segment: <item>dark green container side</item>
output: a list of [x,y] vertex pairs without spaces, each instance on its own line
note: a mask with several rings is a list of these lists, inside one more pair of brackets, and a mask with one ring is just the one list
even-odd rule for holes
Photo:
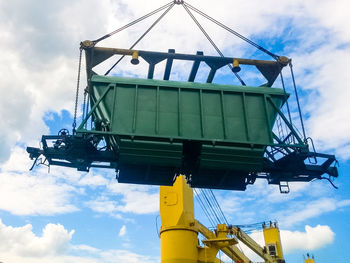
[[[183,142],[188,141],[201,142],[200,163],[201,168],[257,171],[261,168],[265,146],[273,143],[272,130],[277,114],[276,110],[267,98],[270,97],[279,109],[289,96],[282,89],[263,87],[253,87],[168,81],[145,79],[138,79],[114,77],[106,77],[95,75],[91,79],[90,88],[91,107],[96,106],[93,111],[93,120],[97,129],[108,131],[106,138],[120,153],[120,164],[150,164],[173,167],[181,167],[183,160]],[[107,127],[103,129],[96,126],[100,122]]]

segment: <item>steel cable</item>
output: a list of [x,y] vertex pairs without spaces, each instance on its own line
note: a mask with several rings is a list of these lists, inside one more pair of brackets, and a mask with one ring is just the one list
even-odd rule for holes
[[201,189],[202,195],[203,193],[204,198],[208,205],[209,209],[209,210],[212,214],[213,216],[216,220],[216,224],[220,224],[221,223],[219,218],[213,207],[213,204],[209,201],[209,197],[208,197],[203,189]]
[[218,21],[201,11],[187,3],[184,3],[185,6],[188,7],[199,14],[216,24],[226,30],[231,33],[250,44],[263,52],[269,55],[275,59],[278,60],[279,56],[271,52],[259,45],[247,38],[230,28]]
[[[166,15],[175,4],[171,4],[159,18],[144,32],[141,36],[129,49],[130,50],[134,48],[150,31],[162,18]],[[112,69],[126,56],[124,55],[122,55],[116,63],[104,74],[105,76],[109,74]]]
[[295,79],[293,69],[292,62],[290,61],[289,63],[291,74],[292,79],[293,83],[294,90],[296,98],[298,109],[301,125],[304,138],[305,141],[306,139],[306,135],[303,120],[299,99],[298,93],[297,91]]
[[197,189],[193,188],[195,189],[193,189],[196,195],[197,200],[198,200],[201,207],[207,217],[209,222],[211,225],[211,227],[214,227],[215,225],[215,220],[213,220],[213,219],[207,209],[207,208],[202,200],[202,197],[201,199],[199,192],[198,194]]
[[[189,15],[198,27],[215,49],[221,57],[224,57],[223,53],[220,50],[215,43],[210,37],[208,34],[187,7],[186,5],[183,5],[184,8]],[[231,64],[227,65],[234,74],[243,86],[247,86],[246,85],[237,72],[233,72],[233,68]]]
[[224,220],[222,220],[220,212],[215,203],[215,201],[213,201],[213,198],[211,194],[209,189],[203,189],[204,194],[207,196],[212,208],[213,208],[213,212],[216,216],[218,218],[218,222],[216,222],[220,224],[224,222]]
[[145,15],[133,21],[126,25],[125,25],[118,29],[97,39],[92,42],[95,44],[96,44],[101,41],[131,26],[157,13],[170,6],[170,5],[174,5],[174,2],[172,1],[167,4]]
[[218,202],[215,195],[214,194],[212,190],[213,189],[209,189],[210,192],[214,200],[214,202],[216,205],[222,217],[224,224],[225,222],[227,226],[228,224],[228,222]]

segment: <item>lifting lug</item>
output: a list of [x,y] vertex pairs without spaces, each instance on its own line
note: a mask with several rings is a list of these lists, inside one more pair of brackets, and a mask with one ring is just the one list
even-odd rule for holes
[[184,2],[183,0],[174,0],[174,4],[180,5],[181,3],[181,5],[185,3]]
[[93,48],[95,46],[95,42],[94,41],[86,40],[84,42],[83,40],[80,44],[80,48],[85,50],[86,49]]

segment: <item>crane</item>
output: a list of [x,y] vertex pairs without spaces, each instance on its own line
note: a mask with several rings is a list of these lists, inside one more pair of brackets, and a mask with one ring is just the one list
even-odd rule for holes
[[[240,228],[230,225],[222,224],[218,224],[214,232],[210,230],[194,218],[193,199],[193,191],[187,183],[185,177],[181,175],[177,177],[173,186],[160,186],[160,207],[161,227],[160,231],[161,249],[161,263],[180,262],[189,262],[193,263],[204,262],[221,262],[215,257],[220,250],[236,262],[243,263],[253,262],[235,245],[240,241],[262,258],[267,263],[284,263],[282,248],[278,227],[276,223],[272,223],[268,225],[264,225],[263,229],[266,246],[262,247]],[[206,238],[202,241],[205,246],[203,247],[198,245],[198,233],[200,233]]]
[[[316,152],[311,139],[306,136],[295,81],[291,58],[274,54],[182,0],[175,0],[96,40],[86,40],[81,42],[72,134],[66,129],[59,130],[58,135],[42,135],[42,148],[27,147],[27,152],[34,161],[32,169],[40,159],[46,164],[68,167],[87,172],[91,168],[114,169],[119,183],[160,185],[160,209],[162,225],[160,232],[162,263],[222,262],[216,256],[219,250],[237,262],[251,262],[237,247],[238,240],[244,243],[267,262],[272,263],[284,262],[278,227],[272,224],[264,227],[265,248],[260,246],[238,227],[218,223],[213,233],[193,217],[193,187],[244,191],[248,185],[255,183],[256,179],[266,179],[268,183],[278,185],[282,193],[289,193],[289,182],[309,182],[315,179],[325,179],[330,182],[338,176],[335,156]],[[209,56],[200,51],[195,54],[176,53],[174,49],[169,49],[167,53],[135,49],[136,44],[176,5],[182,6],[216,50],[219,56]],[[273,60],[250,59],[224,55],[192,13],[197,13],[268,55]],[[128,49],[96,46],[99,42],[161,11],[164,11],[145,33]],[[129,57],[131,64],[137,66],[141,57],[148,65],[147,77],[141,78],[128,78],[110,73],[124,57]],[[85,52],[87,79],[83,108],[83,121],[77,126],[77,113],[81,66],[83,52]],[[289,66],[294,95],[302,133],[299,132],[291,115],[288,98],[293,94],[288,92],[281,71]],[[173,64],[176,60],[192,62],[192,66],[188,74],[187,81],[174,81],[170,79]],[[241,65],[258,70],[264,82],[254,87],[248,86],[240,76]],[[216,72],[227,66],[241,85],[214,84]],[[96,74],[95,67],[115,56],[120,57],[105,74]],[[205,64],[210,68],[205,83],[194,82],[201,64]],[[162,61],[166,62],[162,80],[154,80],[155,66]],[[198,232],[204,236],[203,247],[198,244]],[[282,88],[273,87],[279,76]]]

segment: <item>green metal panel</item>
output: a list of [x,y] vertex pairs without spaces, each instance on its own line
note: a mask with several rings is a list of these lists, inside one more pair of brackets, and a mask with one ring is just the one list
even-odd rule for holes
[[91,80],[92,88],[91,96],[92,106],[101,98],[102,94],[109,90],[97,107],[94,113],[94,118],[106,121],[110,124],[109,130],[116,135],[143,136],[161,138],[218,142],[225,144],[240,143],[267,145],[272,143],[271,130],[277,113],[266,100],[266,96],[270,96],[279,108],[287,96],[281,89],[258,87],[247,87],[196,83],[124,78],[93,76]]
[[106,140],[119,152],[119,165],[136,165],[143,164],[159,166],[182,167],[184,154],[183,142],[200,142],[199,159],[201,168],[259,171],[262,166],[262,160],[265,147],[273,143],[272,129],[276,116],[276,111],[267,98],[268,96],[279,108],[289,96],[280,89],[261,87],[250,87],[155,80],[112,77],[105,77],[94,75],[91,80],[91,87],[90,94],[93,120],[97,131],[106,136]]

